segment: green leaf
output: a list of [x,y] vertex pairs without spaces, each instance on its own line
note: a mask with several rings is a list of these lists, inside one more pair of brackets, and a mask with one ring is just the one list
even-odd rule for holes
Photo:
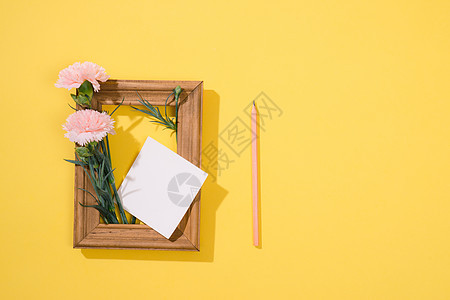
[[131,106],[132,108],[136,110],[152,116],[155,117],[156,117],[156,114],[152,111],[144,110]]
[[76,165],[83,166],[88,166],[86,165],[88,164],[81,161],[73,160],[63,159],[66,161],[70,163],[72,163]]
[[87,98],[89,97],[83,94],[79,94],[77,98],[77,103],[83,106],[89,106],[89,108],[91,103],[90,98]]
[[86,158],[92,156],[92,154],[90,150],[88,148],[84,147],[76,147],[75,150],[76,154],[80,157],[82,158]]
[[98,144],[98,142],[94,141],[89,143],[88,142],[88,147],[92,153],[94,150],[95,150]]
[[104,140],[100,141],[102,142],[102,147],[104,154],[108,159],[109,163],[109,167],[110,165],[112,168],[111,157],[111,153],[109,143],[108,133],[105,138],[106,142],[106,147]]
[[[163,129],[171,129],[177,133],[178,118],[178,100],[182,90],[180,86],[177,86],[173,91],[167,98],[165,102],[164,109],[164,113],[165,117],[163,117],[158,107],[153,106],[146,100],[142,98],[137,91],[138,98],[139,103],[143,105],[146,109],[140,109],[132,106],[132,108],[136,110],[146,114],[156,119],[149,121],[157,124],[162,125],[166,128]],[[171,118],[167,116],[167,104],[168,100],[173,93],[175,97],[175,118]]]
[[117,109],[123,104],[125,98],[123,96],[123,98],[120,104],[114,109],[110,115],[111,117]]
[[77,103],[78,103],[77,95],[73,94],[71,94],[72,99]]
[[99,205],[85,205],[80,202],[79,203],[80,205],[84,207],[89,207],[97,209],[100,213],[101,215],[107,219],[109,223],[118,224],[118,221],[114,214],[113,214],[105,208]]
[[89,100],[90,101],[92,99],[94,91],[93,92],[93,87],[91,83],[89,81],[85,80],[80,86],[78,89],[80,95],[85,95]]
[[93,197],[96,202],[100,204],[98,200],[92,193],[87,190],[82,188],[78,188],[78,189],[88,193],[91,197]]
[[102,184],[105,184],[107,179],[108,179],[115,169],[115,168],[111,170],[110,170],[104,178]]
[[76,111],[78,111],[78,110],[69,104],[67,105],[72,109]]
[[99,182],[101,182],[102,187],[104,184],[103,176],[104,174],[105,160],[102,160],[100,164],[99,177]]
[[172,93],[166,98],[164,108],[166,120],[168,118],[167,113],[167,102],[171,95],[175,93],[174,92]]
[[164,122],[153,120],[149,122],[155,123],[166,126],[167,124]]

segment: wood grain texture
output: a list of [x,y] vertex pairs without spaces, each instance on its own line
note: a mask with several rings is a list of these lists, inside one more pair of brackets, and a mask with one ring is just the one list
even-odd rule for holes
[[[198,167],[201,167],[201,154],[202,118],[201,120],[202,112],[203,83],[200,83],[189,95],[186,101],[179,107],[179,123],[178,134],[184,138],[178,140],[177,151],[180,155]],[[189,213],[185,217],[180,224],[180,229],[183,229],[185,234],[191,241],[195,247],[199,248],[200,241],[199,238],[200,203],[201,191],[199,191],[190,208]]]
[[186,236],[177,232],[173,235],[180,235],[175,239],[167,239],[146,225],[136,224],[137,225],[129,224],[100,224],[86,235],[82,241],[75,246],[75,248],[92,248],[115,249],[126,249],[171,250],[198,250]]
[[117,80],[111,79],[103,83],[100,83],[101,88],[100,93],[95,94],[97,95],[106,91],[127,91],[125,90],[134,91],[172,91],[179,84],[185,92],[186,91],[189,95],[202,81],[187,81],[165,80]]
[[[90,208],[84,208],[78,203],[93,204],[94,199],[78,188],[85,189],[95,194],[92,185],[81,167],[75,165],[74,233],[74,248],[130,249],[186,250],[199,251],[200,209],[200,191],[171,238],[167,239],[146,225],[118,224],[100,224],[98,211]],[[183,89],[179,103],[179,121],[177,153],[198,167],[201,167],[201,142],[203,81],[170,81],[128,80],[109,80],[101,85],[101,91],[95,94],[92,103],[92,108],[101,111],[103,105],[117,105],[125,98],[123,105],[139,105],[137,92],[153,105],[163,105],[167,97],[171,94],[173,89],[178,85]],[[171,101],[169,105],[175,105]]]

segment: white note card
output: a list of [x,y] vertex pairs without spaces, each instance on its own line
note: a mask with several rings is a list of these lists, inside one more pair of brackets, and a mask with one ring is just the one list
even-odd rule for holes
[[125,210],[167,238],[170,238],[200,189],[206,179],[208,174],[171,150],[148,136],[140,152],[122,183],[118,191],[120,197]]

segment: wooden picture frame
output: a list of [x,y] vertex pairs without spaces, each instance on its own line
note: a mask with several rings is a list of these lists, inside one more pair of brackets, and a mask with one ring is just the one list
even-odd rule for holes
[[[75,166],[74,228],[73,243],[74,248],[128,249],[184,250],[199,251],[200,207],[200,191],[177,228],[171,238],[167,239],[145,224],[101,224],[98,210],[82,207],[79,203],[90,205],[94,204],[95,200],[79,188],[82,188],[94,193],[92,185],[80,166]],[[109,80],[101,85],[100,91],[94,94],[92,101],[92,108],[101,111],[103,105],[119,105],[124,98],[123,105],[139,105],[137,92],[153,105],[164,105],[166,99],[178,84],[183,90],[180,96],[179,100],[177,153],[198,167],[201,166],[202,109],[203,81],[161,81],[139,80]],[[172,99],[169,105],[175,105]]]

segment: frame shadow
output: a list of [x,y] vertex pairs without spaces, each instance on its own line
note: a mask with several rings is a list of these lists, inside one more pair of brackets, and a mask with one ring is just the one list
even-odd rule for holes
[[[228,191],[217,183],[217,169],[208,170],[209,175],[201,191],[202,195],[200,221],[201,226],[200,233],[200,251],[164,250],[127,250],[105,249],[80,249],[83,256],[88,259],[105,259],[128,260],[165,261],[170,261],[213,262],[214,260],[216,225],[216,213],[220,205],[227,195]],[[204,90],[203,101],[202,123],[208,126],[203,126],[202,139],[202,148],[211,143],[217,145],[218,141],[219,127],[220,96],[214,90]],[[120,134],[125,136],[131,145],[137,143],[129,132],[121,130]],[[212,163],[218,164],[217,157]],[[140,123],[140,120],[135,123]]]

